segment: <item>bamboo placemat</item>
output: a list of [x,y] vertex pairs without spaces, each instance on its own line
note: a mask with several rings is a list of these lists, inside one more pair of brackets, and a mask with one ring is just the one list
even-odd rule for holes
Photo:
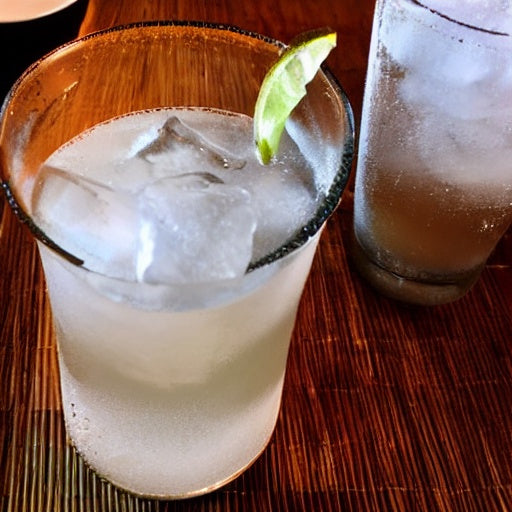
[[[501,242],[475,287],[463,300],[441,307],[411,309],[374,294],[353,271],[345,245],[349,238],[352,197],[349,189],[324,233],[302,301],[291,347],[281,413],[273,438],[264,454],[238,479],[210,495],[181,502],[160,502],[137,499],[113,488],[90,472],[66,441],[59,399],[56,353],[44,281],[35,247],[29,236],[0,198],[0,512],[28,512],[306,511],[446,511],[477,512],[512,511],[512,232]],[[339,46],[328,63],[347,91],[359,119],[374,0],[325,0],[240,2],[236,0],[91,0],[81,33],[117,24],[153,18],[198,19],[233,24],[286,41],[301,31],[329,24],[339,34]]]
[[339,211],[328,225],[304,295],[291,348],[281,415],[272,441],[260,459],[237,480],[210,495],[182,502],[160,502],[135,498],[103,482],[90,471],[66,441],[59,399],[56,351],[44,281],[37,254],[28,234],[3,206],[1,226],[2,298],[0,342],[0,483],[2,512],[39,512],[267,510],[404,510],[511,510],[512,396],[511,355],[512,325],[507,303],[495,301],[500,291],[493,278],[492,266],[469,296],[453,305],[423,309],[402,307],[368,292],[364,284],[353,277],[343,244],[344,211]]

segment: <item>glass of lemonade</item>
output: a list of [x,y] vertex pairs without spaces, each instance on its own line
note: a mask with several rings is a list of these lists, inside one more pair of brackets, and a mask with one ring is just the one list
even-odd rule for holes
[[236,477],[258,457],[270,439],[279,411],[289,343],[302,290],[325,222],[337,205],[347,181],[353,149],[353,120],[348,100],[328,70],[320,71],[308,87],[308,93],[290,117],[278,156],[271,165],[261,166],[256,156],[251,118],[262,79],[284,46],[274,40],[228,27],[197,23],[157,22],[115,28],[74,41],[41,59],[24,74],[8,95],[2,110],[0,140],[4,189],[13,209],[35,234],[44,266],[58,344],[63,409],[68,437],[87,463],[101,476],[135,494],[168,499],[189,497],[211,491]]
[[432,0],[379,0],[376,7],[363,110],[355,193],[354,230],[354,259],[361,273],[382,293],[407,302],[430,305],[452,301],[463,296],[478,278],[486,260],[512,220],[512,8],[510,2],[467,2]]

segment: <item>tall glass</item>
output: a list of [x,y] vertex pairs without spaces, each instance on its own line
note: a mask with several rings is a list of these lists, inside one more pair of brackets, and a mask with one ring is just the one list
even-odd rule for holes
[[[116,279],[87,269],[87,260],[54,243],[33,221],[29,213],[33,190],[41,185],[40,165],[59,147],[88,128],[125,113],[167,107],[199,106],[252,115],[262,78],[283,48],[278,42],[236,29],[205,24],[160,22],[116,28],[75,41],[38,61],[17,83],[3,105],[0,139],[4,185],[10,204],[36,235],[45,271],[58,343],[62,398],[67,431],[72,442],[91,467],[108,480],[136,494],[161,498],[182,498],[209,492],[236,477],[260,455],[272,434],[279,410],[288,349],[298,305],[322,229],[339,200],[348,176],[353,146],[353,123],[347,99],[329,72],[319,72],[293,115],[293,124],[301,128],[303,148],[317,173],[315,180],[326,196],[315,213],[300,230],[277,249],[253,261],[243,277],[204,284],[153,284]],[[87,177],[88,167],[84,160],[83,174]]]
[[463,296],[478,278],[489,255],[510,224],[512,217],[512,56],[511,18],[501,3],[494,2],[495,13],[489,6],[470,11],[474,3],[406,0],[378,0],[375,14],[362,118],[355,192],[354,244],[353,251],[356,264],[364,277],[384,294],[406,302],[430,305],[452,301]]

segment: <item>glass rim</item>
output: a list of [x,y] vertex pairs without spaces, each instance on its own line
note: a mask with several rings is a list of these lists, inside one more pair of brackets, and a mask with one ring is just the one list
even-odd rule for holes
[[[346,129],[342,145],[341,162],[324,197],[307,223],[297,229],[296,233],[277,248],[264,256],[249,263],[244,275],[281,259],[300,248],[319,231],[338,206],[349,179],[355,148],[355,122],[352,108],[347,95],[338,80],[324,63],[321,70],[326,80],[333,89],[340,102],[343,109],[342,119]],[[280,49],[284,49],[288,46],[279,40],[229,24],[190,20],[152,20],[118,25],[90,33],[59,46],[32,63],[16,81],[6,95],[0,110],[0,130],[11,98],[15,95],[19,86],[40,64],[58,53],[91,39],[104,36],[111,33],[154,27],[188,27],[200,29],[209,29],[221,32],[232,32],[249,38],[256,39],[275,46]],[[26,225],[36,239],[68,261],[86,271],[112,279],[119,279],[86,267],[86,262],[52,240],[36,223],[21,205],[9,183],[9,178],[3,175],[5,171],[0,164],[0,186],[4,192],[8,205],[22,224]],[[0,145],[0,156],[3,151]]]
[[413,4],[421,8],[428,10],[431,14],[444,20],[457,25],[466,29],[492,36],[511,37],[512,34],[510,33],[497,30],[488,29],[459,20],[436,9],[430,6],[423,0],[408,0]]

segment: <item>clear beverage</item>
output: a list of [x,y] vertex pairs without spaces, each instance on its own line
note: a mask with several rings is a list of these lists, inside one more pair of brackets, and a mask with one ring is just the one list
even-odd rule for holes
[[512,182],[510,178],[512,146],[512,109],[508,98],[512,96],[511,9],[497,12],[479,7],[469,13],[470,6],[452,2],[428,2],[428,8],[412,0],[385,0],[377,4],[365,95],[355,193],[354,230],[355,234],[354,249],[355,261],[362,273],[377,289],[397,299],[422,304],[436,304],[454,300],[462,296],[477,279],[486,260],[512,220]]
[[[320,72],[289,122],[278,160],[271,166],[260,166],[255,155],[251,116],[260,82],[279,52],[280,44],[239,30],[186,23],[160,23],[119,28],[79,40],[45,58],[19,81],[2,113],[1,140],[5,188],[12,207],[34,232],[42,257],[58,343],[63,406],[68,436],[90,466],[110,481],[136,494],[160,498],[182,498],[209,492],[237,476],[263,451],[272,433],[279,410],[288,349],[300,297],[325,222],[337,204],[348,177],[353,139],[351,111],[335,80]],[[222,75],[223,90],[212,87]],[[142,67],[145,75],[134,80]]]

